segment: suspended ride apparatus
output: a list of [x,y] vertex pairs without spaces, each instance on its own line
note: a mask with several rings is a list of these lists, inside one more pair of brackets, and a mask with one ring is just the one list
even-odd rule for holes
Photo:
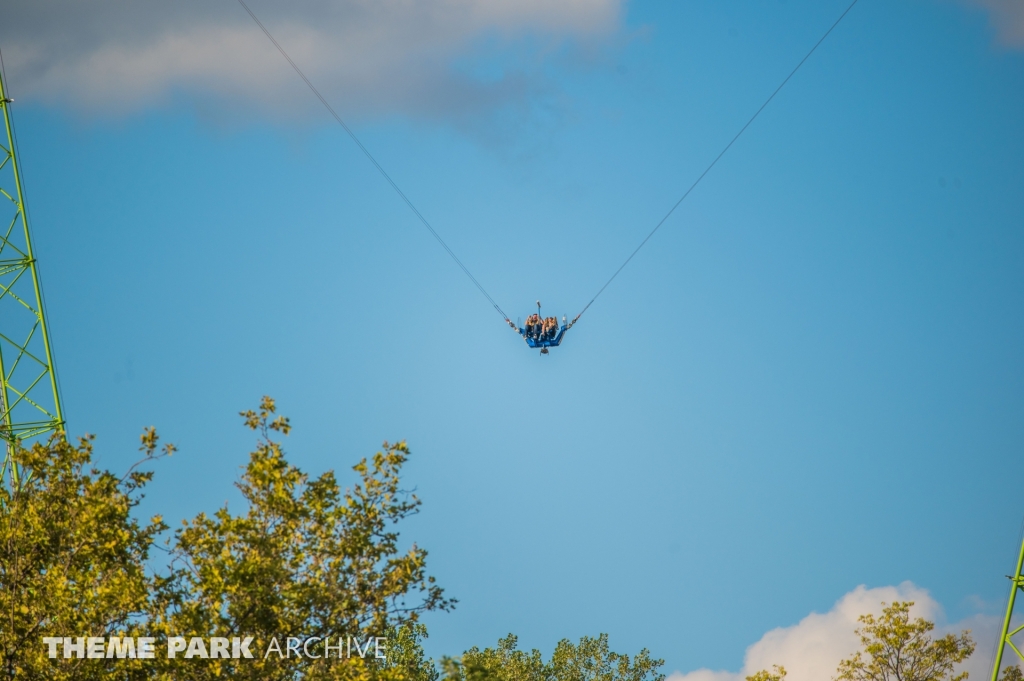
[[563,315],[560,327],[556,317],[541,317],[541,302],[537,300],[537,312],[527,317],[526,322],[522,327],[506,318],[507,322],[511,328],[521,335],[528,346],[535,349],[539,348],[541,355],[549,354],[548,348],[559,346],[565,334],[579,319],[580,314],[570,322],[565,321],[567,316]]
[[548,354],[550,348],[559,346],[565,333],[572,327],[634,257],[654,235],[755,120],[859,1],[854,0],[828,29],[722,150],[710,163],[598,291],[582,310],[573,320],[567,323],[564,314],[560,327],[555,317],[541,318],[540,313],[540,301],[537,302],[538,312],[529,316],[523,327],[512,322],[497,303],[443,239],[430,223],[355,134],[251,9],[244,0],[237,1],[330,114],[338,123],[423,225],[438,242],[509,326],[519,334],[530,348],[540,348],[540,354]]

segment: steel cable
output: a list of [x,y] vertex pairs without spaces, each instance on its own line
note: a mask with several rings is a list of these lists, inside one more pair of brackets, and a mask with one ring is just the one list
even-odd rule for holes
[[858,0],[853,1],[778,86],[737,133],[662,218],[633,251],[574,319],[570,325],[574,324],[602,293],[675,211],[678,207],[733,145],[788,82],[853,8],[857,4]]
[[485,289],[396,183],[309,79],[244,1],[238,0],[239,3],[254,21],[318,99],[385,179],[414,214],[503,318],[509,322],[508,317]]

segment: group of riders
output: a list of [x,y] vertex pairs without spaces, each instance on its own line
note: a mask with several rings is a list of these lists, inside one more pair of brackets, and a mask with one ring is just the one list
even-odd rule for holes
[[559,326],[556,317],[547,317],[542,320],[539,314],[532,314],[526,319],[525,328],[525,333],[526,337],[531,338],[537,341],[547,341],[554,340],[558,333]]

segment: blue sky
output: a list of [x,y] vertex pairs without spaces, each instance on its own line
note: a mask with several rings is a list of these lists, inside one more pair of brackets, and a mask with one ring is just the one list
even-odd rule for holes
[[[514,631],[524,646],[550,650],[559,638],[609,632],[614,649],[664,656],[667,670],[741,669],[745,649],[766,632],[828,609],[859,585],[882,587],[909,581],[929,592],[951,622],[1001,612],[1021,522],[1024,225],[1024,17],[1011,1],[863,0],[549,356],[527,350],[237,8],[135,16],[113,1],[90,24],[22,7],[0,33],[69,429],[97,433],[100,464],[121,470],[134,460],[140,428],[153,424],[182,451],[160,465],[143,510],[175,519],[239,500],[231,485],[252,443],[235,414],[271,393],[296,427],[286,446],[294,461],[310,472],[347,468],[387,440],[407,439],[414,452],[406,476],[425,504],[403,535],[429,549],[432,571],[460,604],[454,613],[428,617],[431,655],[453,654]],[[358,3],[296,4],[288,10],[251,2],[392,176],[508,313],[525,318],[539,297],[547,313],[575,315],[843,10],[845,1],[495,3],[490,16],[472,0],[426,3],[428,19],[392,13],[347,15]]]

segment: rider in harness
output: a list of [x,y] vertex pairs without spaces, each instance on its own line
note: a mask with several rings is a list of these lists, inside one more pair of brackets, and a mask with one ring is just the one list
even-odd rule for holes
[[522,336],[529,347],[534,348],[540,348],[541,354],[549,354],[548,347],[558,347],[566,331],[575,323],[576,319],[567,324],[564,315],[561,328],[556,317],[542,318],[540,314],[541,303],[537,301],[538,312],[528,316],[522,329],[506,318],[507,323]]

